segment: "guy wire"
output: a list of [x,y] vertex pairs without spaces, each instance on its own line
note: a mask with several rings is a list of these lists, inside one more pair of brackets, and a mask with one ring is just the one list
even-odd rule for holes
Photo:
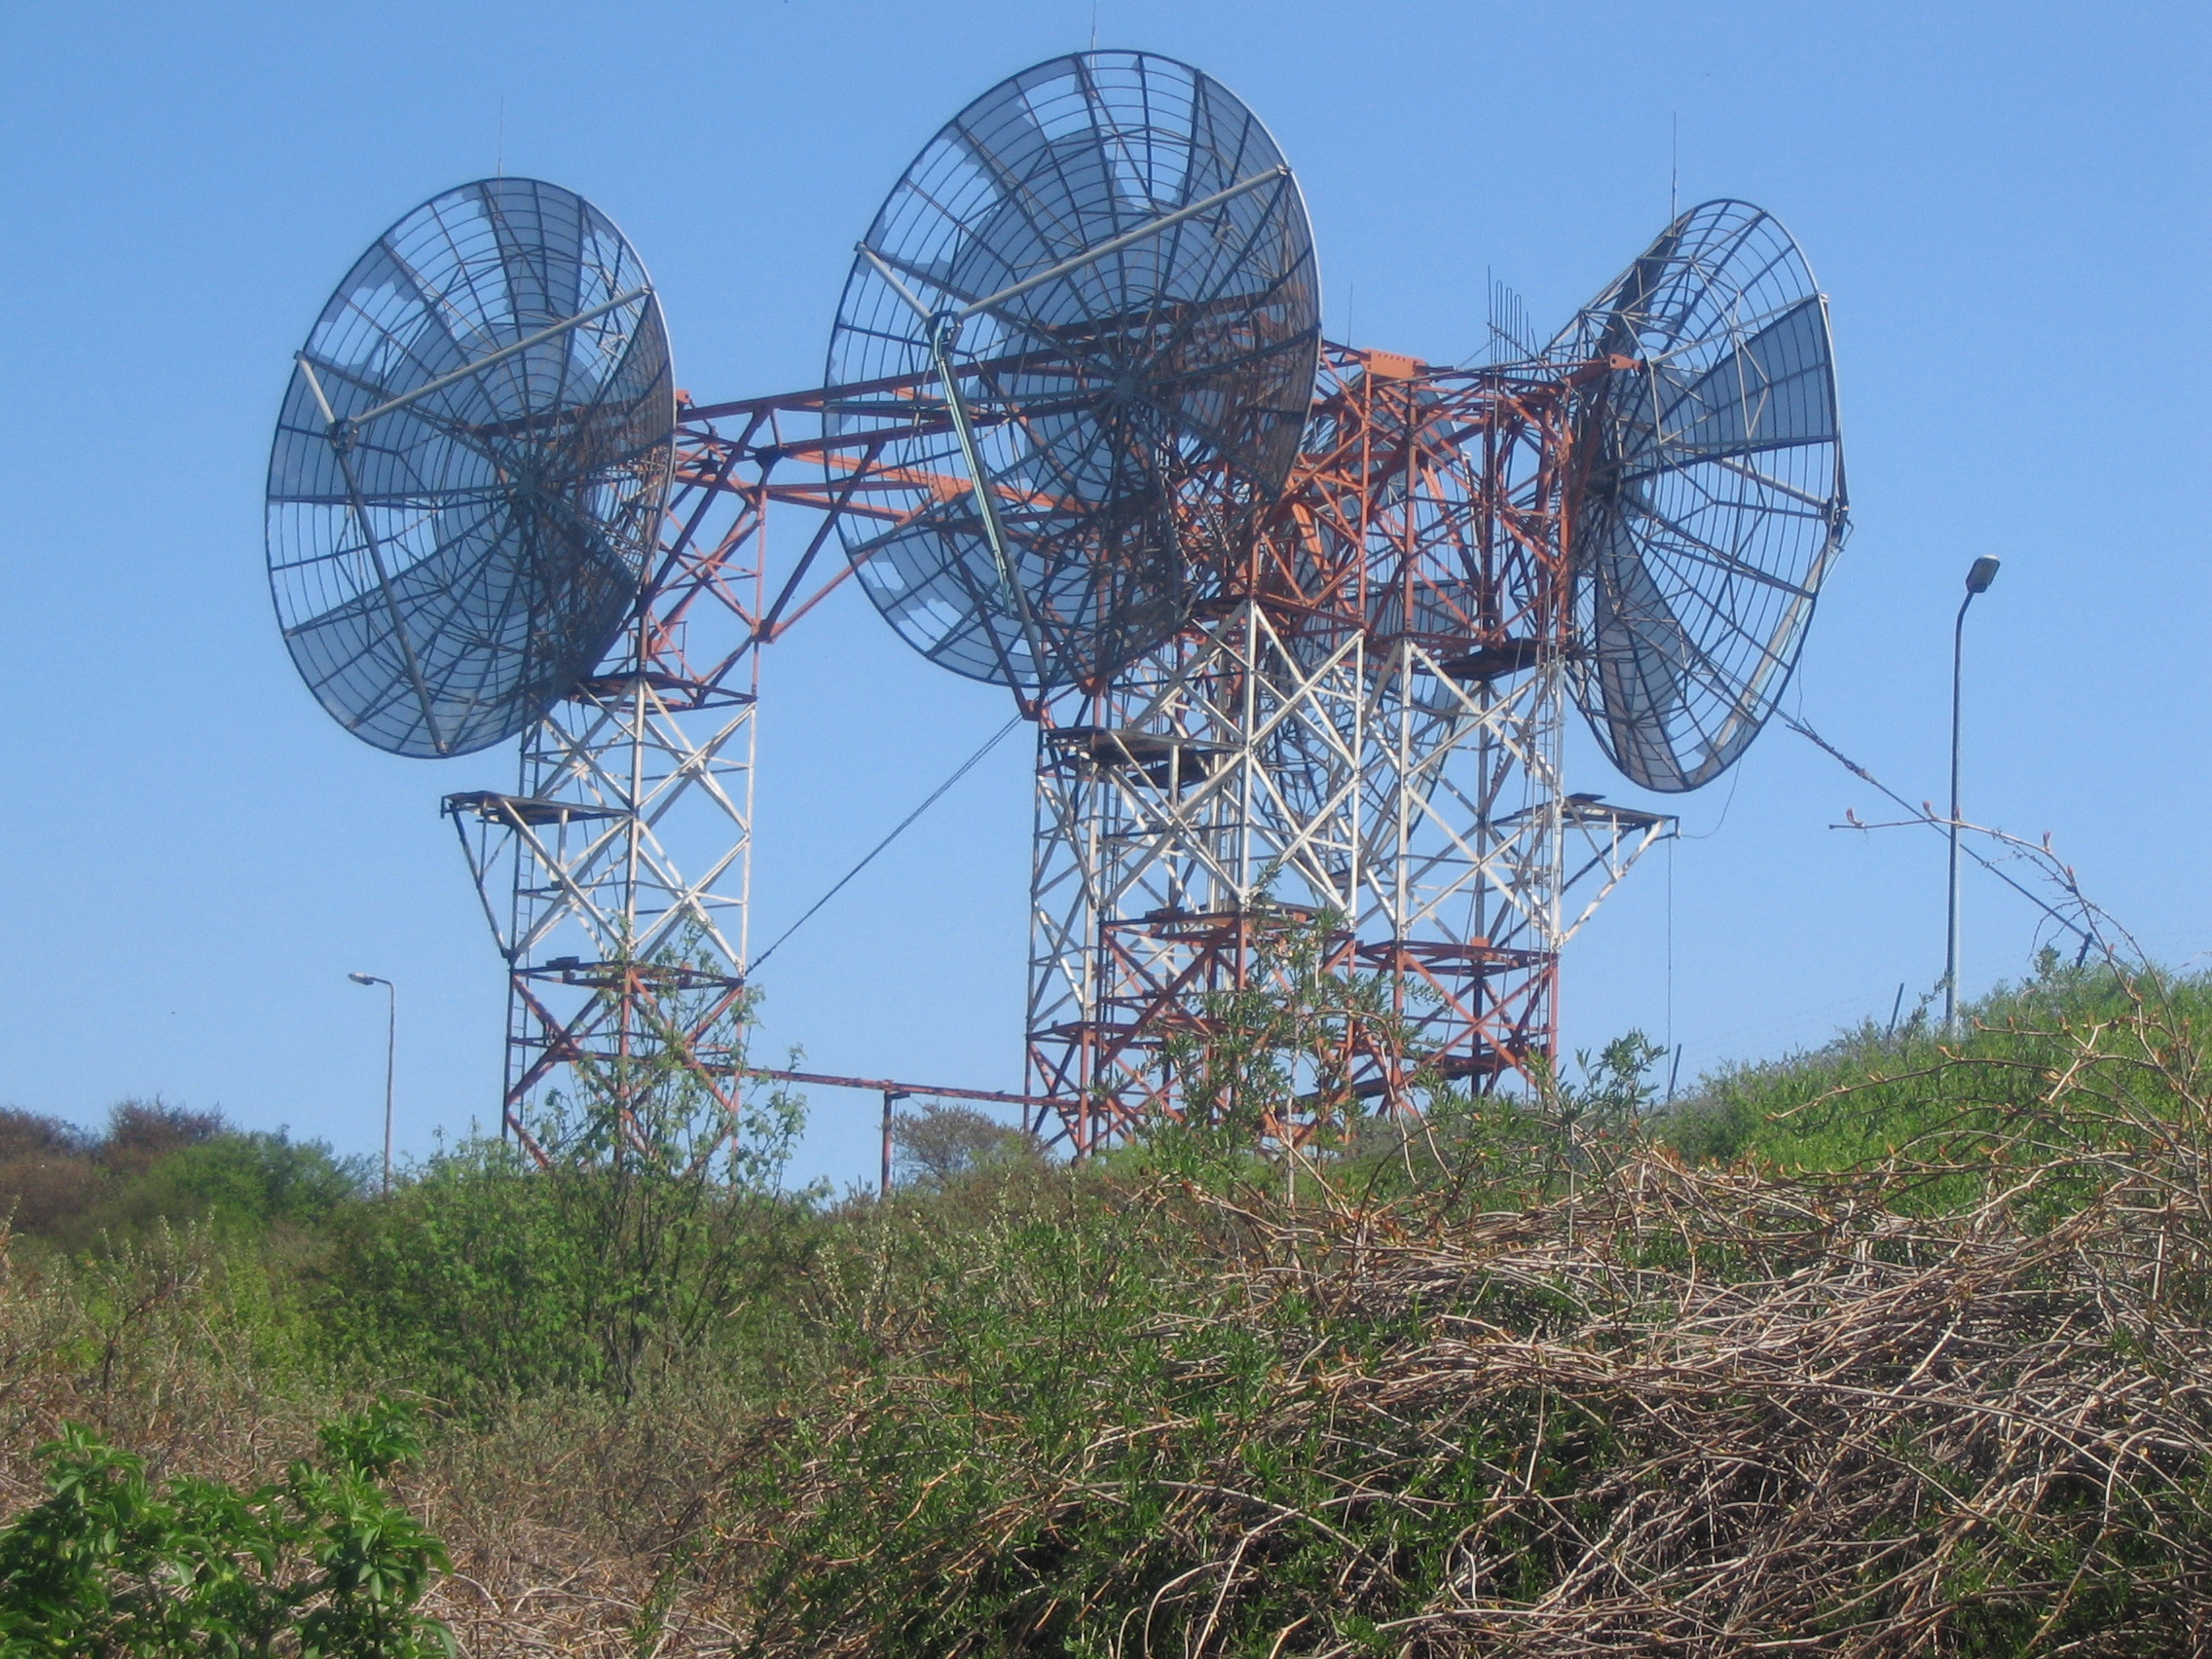
[[894,828],[756,957],[747,967],[748,977],[813,916],[995,748],[1024,718],[1017,713],[954,770],[938,788]]

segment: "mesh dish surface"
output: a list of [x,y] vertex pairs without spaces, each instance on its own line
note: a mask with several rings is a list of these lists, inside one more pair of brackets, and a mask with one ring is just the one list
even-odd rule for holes
[[[881,440],[838,525],[868,597],[908,644],[955,673],[1036,689],[1103,676],[1173,632],[1217,583],[1244,527],[1283,489],[1309,406],[1320,334],[1310,225],[1287,169],[1227,202],[971,316],[961,328],[955,364],[1009,546],[1012,582],[1001,578],[934,370],[927,322],[866,255],[857,257],[838,310],[825,375],[829,385],[861,387],[830,412],[831,433]],[[956,311],[1226,189],[1283,168],[1281,153],[1251,110],[1198,70],[1155,55],[1097,52],[1039,63],[977,98],[929,142],[885,202],[865,241],[928,308]],[[831,485],[852,480],[859,448],[831,460]]]
[[[538,181],[501,176],[448,191],[398,221],[349,271],[309,334],[284,396],[267,476],[267,545],[272,592],[285,643],[308,687],[338,722],[374,747],[407,756],[460,756],[487,748],[522,731],[597,665],[631,615],[658,529],[673,459],[674,398],[666,327],[639,258],[608,219],[574,193]],[[516,345],[594,310],[599,313],[514,351]],[[413,392],[414,400],[383,414],[379,407]]]
[[1551,350],[1555,358],[1633,357],[1637,365],[1605,375],[1586,404],[1578,435],[1589,461],[1574,532],[1575,697],[1602,748],[1631,781],[1660,793],[1682,793],[1710,783],[1741,757],[1772,713],[1794,668],[1816,598],[1847,532],[1847,501],[1827,308],[1796,244],[1772,215],[1747,203],[1721,200],[1686,211],[1584,312]]

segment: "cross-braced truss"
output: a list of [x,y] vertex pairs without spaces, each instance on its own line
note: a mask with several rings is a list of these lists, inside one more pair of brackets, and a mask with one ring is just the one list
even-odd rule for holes
[[1330,348],[1304,456],[1283,505],[1239,561],[1239,594],[1109,683],[1061,696],[1048,707],[1040,736],[1029,1016],[1030,1091],[1060,1100],[1058,1132],[1083,1152],[1181,1102],[1170,1057],[1178,1035],[1204,1028],[1209,1000],[1259,983],[1271,970],[1270,928],[1288,918],[1330,918],[1323,968],[1374,980],[1391,1018],[1341,1058],[1349,1090],[1380,1110],[1409,1111],[1421,1076],[1488,1089],[1553,1053],[1558,951],[1670,820],[1566,793],[1561,758],[1569,608],[1572,370],[1429,371],[1406,358]]
[[[684,1063],[710,1077],[726,1075],[737,1057],[713,1042],[740,994],[752,810],[753,695],[749,688],[714,696],[633,664],[582,685],[527,734],[517,793],[469,793],[446,799],[511,975],[504,1122],[526,1135],[527,1102],[563,1068],[597,1061],[604,1077],[620,1076],[643,1045],[675,1045]],[[696,839],[709,822],[721,846],[688,876],[679,869],[671,832],[680,827]],[[508,900],[504,918],[494,905],[502,890]]]
[[[1208,996],[1269,973],[1272,932],[1287,917],[1334,918],[1320,965],[1380,985],[1388,1019],[1356,1026],[1337,1063],[1348,1090],[1382,1110],[1410,1110],[1422,1076],[1490,1088],[1553,1051],[1558,948],[1671,821],[1565,793],[1560,757],[1568,630],[1570,370],[1430,371],[1404,357],[1329,348],[1305,453],[1286,497],[1260,533],[1213,553],[1237,571],[1229,592],[1165,644],[1110,679],[1026,704],[1040,724],[1028,1058],[1039,1122],[1087,1151],[1181,1103],[1162,1059],[1175,1032],[1202,1032]],[[839,514],[896,526],[964,487],[892,462],[882,431],[833,432],[821,418],[840,401],[909,395],[917,428],[946,420],[921,378],[684,410],[665,536],[622,654],[552,711],[526,742],[518,791],[447,797],[511,978],[505,1126],[527,1137],[532,1097],[581,1066],[618,1078],[645,1045],[691,1070],[735,1113],[740,1066],[728,1033],[743,1002],[757,653],[852,571],[808,580]],[[772,503],[808,509],[789,571],[767,572],[763,526]]]
[[[585,1067],[600,1083],[638,1076],[642,1050],[692,1073],[735,1120],[742,1056],[735,1051],[746,961],[758,649],[848,573],[843,567],[805,598],[801,588],[825,540],[828,518],[771,595],[762,556],[765,511],[774,499],[822,511],[849,505],[850,488],[823,484],[822,459],[844,452],[814,437],[825,392],[683,410],[675,479],[660,547],[619,656],[554,707],[526,738],[516,793],[473,792],[447,796],[444,809],[455,824],[510,977],[503,1126],[529,1144],[532,1099]],[[858,478],[868,461],[864,448],[842,470]],[[793,418],[808,430],[786,441]]]

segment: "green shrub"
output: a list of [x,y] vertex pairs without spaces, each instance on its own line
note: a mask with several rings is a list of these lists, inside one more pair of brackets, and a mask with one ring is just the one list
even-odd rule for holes
[[324,1142],[293,1142],[282,1130],[227,1133],[177,1152],[150,1171],[145,1183],[164,1214],[203,1213],[225,1227],[253,1231],[280,1225],[307,1228],[325,1222],[342,1205],[363,1195],[367,1185],[365,1163],[337,1160]]
[[81,1425],[69,1424],[62,1439],[41,1449],[52,1493],[0,1530],[0,1659],[193,1659],[277,1655],[313,1659],[424,1659],[456,1651],[445,1626],[414,1611],[433,1573],[449,1566],[441,1543],[388,1497],[377,1483],[417,1447],[408,1412],[382,1403],[364,1415],[325,1426],[319,1461],[293,1463],[283,1482],[243,1493],[219,1482],[180,1477],[154,1491],[140,1458],[106,1446]]
[[899,1115],[892,1124],[895,1176],[903,1185],[942,1189],[966,1177],[1013,1163],[1037,1161],[1044,1156],[1037,1137],[966,1105],[929,1100],[916,1113]]
[[[340,1362],[462,1403],[537,1390],[590,1389],[626,1399],[657,1373],[710,1350],[734,1351],[810,1249],[815,1193],[785,1194],[780,1180],[804,1121],[799,1104],[776,1092],[735,1104],[679,1054],[719,1052],[741,1067],[747,1002],[728,1003],[712,983],[658,1004],[631,1055],[577,1062],[575,1097],[553,1096],[532,1116],[517,1143],[474,1139],[421,1168],[389,1201],[351,1209],[337,1227],[315,1304]],[[693,966],[672,951],[643,970],[682,978]]]
[[802,1268],[820,1225],[806,1195],[785,1194],[774,1183],[790,1141],[761,1123],[743,1159],[557,1161],[542,1169],[500,1141],[471,1141],[423,1166],[386,1202],[354,1206],[334,1222],[311,1298],[328,1354],[356,1377],[402,1383],[458,1404],[542,1390],[596,1390],[626,1397],[653,1371],[714,1349],[739,1349]]
[[294,1142],[285,1131],[245,1131],[230,1127],[219,1112],[195,1112],[162,1102],[131,1099],[114,1105],[106,1131],[92,1135],[54,1119],[0,1108],[0,1209],[12,1208],[14,1233],[70,1252],[97,1251],[162,1225],[206,1222],[217,1233],[248,1238],[275,1228],[313,1229],[365,1190],[367,1166],[362,1160],[341,1160],[321,1141]]

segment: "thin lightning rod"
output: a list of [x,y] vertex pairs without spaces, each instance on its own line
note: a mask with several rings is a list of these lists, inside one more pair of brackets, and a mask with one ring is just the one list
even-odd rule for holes
[[1670,167],[1670,225],[1678,215],[1678,112],[1672,112],[1671,117]]

